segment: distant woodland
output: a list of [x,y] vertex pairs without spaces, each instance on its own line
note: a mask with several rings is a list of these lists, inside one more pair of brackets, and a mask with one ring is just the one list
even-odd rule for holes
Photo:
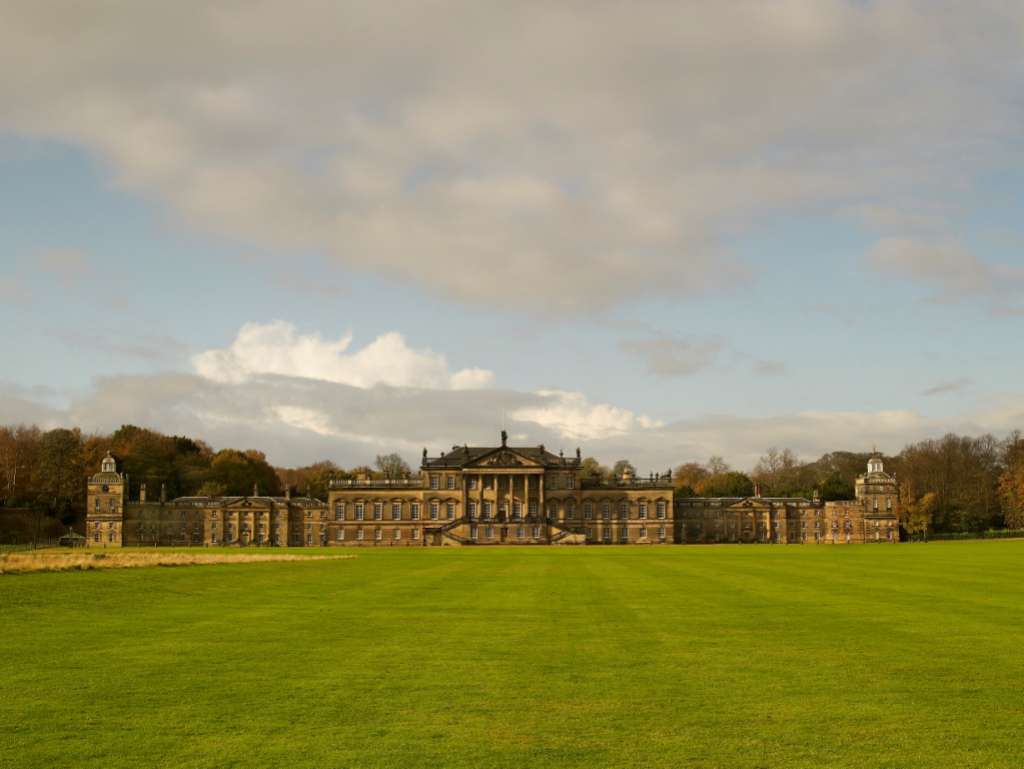
[[[246,495],[256,490],[264,495],[306,494],[325,499],[329,481],[361,475],[395,478],[409,477],[413,471],[398,454],[377,455],[374,466],[343,468],[328,460],[297,468],[273,467],[260,450],[214,449],[200,439],[169,435],[127,424],[110,435],[84,434],[77,429],[42,430],[34,426],[0,427],[0,542],[23,538],[27,529],[52,534],[71,526],[81,529],[85,511],[85,478],[96,471],[107,450],[118,460],[119,470],[128,474],[131,499],[136,499],[144,482],[150,499],[158,499],[162,486],[168,499],[184,495]],[[908,445],[898,455],[885,458],[886,471],[895,474],[900,485],[904,528],[939,533],[974,532],[1002,528],[1024,529],[1024,436],[1016,432],[1004,439],[953,435]],[[733,469],[721,457],[678,465],[672,474],[677,496],[743,496],[755,493],[755,485],[763,496],[819,496],[822,500],[853,499],[855,477],[864,471],[869,454],[836,450],[812,461],[802,461],[789,449],[769,448],[749,473]],[[583,460],[583,479],[602,480],[636,470],[627,458],[608,468],[589,456]]]

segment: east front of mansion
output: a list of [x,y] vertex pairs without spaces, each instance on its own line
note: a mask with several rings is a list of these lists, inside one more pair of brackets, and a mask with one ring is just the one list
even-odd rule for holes
[[331,482],[326,502],[309,497],[249,496],[200,497],[148,500],[142,484],[136,501],[128,501],[128,481],[109,454],[88,484],[87,542],[92,547],[155,545],[262,546],[389,546],[712,543],[716,542],[819,543],[892,542],[898,540],[898,497],[895,479],[883,471],[880,457],[871,457],[867,473],[857,478],[855,501],[829,502],[799,498],[674,498],[671,475],[635,476],[628,472],[607,481],[583,477],[580,449],[572,456],[550,452],[543,446],[509,446],[503,430],[499,447],[458,446],[431,458],[424,449],[419,477],[404,479],[359,478]]

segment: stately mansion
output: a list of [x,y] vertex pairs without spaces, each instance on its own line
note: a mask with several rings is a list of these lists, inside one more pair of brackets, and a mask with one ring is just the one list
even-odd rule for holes
[[843,544],[898,541],[898,486],[877,455],[868,460],[867,472],[856,479],[856,500],[822,502],[816,498],[674,498],[670,474],[638,477],[628,472],[607,481],[581,477],[581,450],[568,457],[539,446],[509,446],[503,430],[499,447],[457,446],[432,458],[424,448],[419,476],[408,479],[359,478],[331,482],[326,501],[309,497],[263,496],[255,488],[251,496],[189,497],[148,499],[144,483],[134,501],[127,499],[128,480],[108,453],[88,483],[87,541],[92,548],[138,545],[321,546],[564,545],[706,543]]

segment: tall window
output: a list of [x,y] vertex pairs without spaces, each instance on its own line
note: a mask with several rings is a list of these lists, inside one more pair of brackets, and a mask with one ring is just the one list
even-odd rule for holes
[[448,490],[454,490],[456,487],[456,479],[454,475],[448,475],[446,479],[446,486]]
[[468,501],[467,505],[467,509],[468,515],[470,519],[475,519],[477,515],[477,503],[474,501]]
[[626,543],[624,542],[628,542],[628,530],[625,526],[620,529],[620,541]]
[[519,525],[516,529],[516,535],[518,539],[523,539],[525,535],[524,527],[520,526]]
[[411,520],[419,520],[420,514],[420,503],[416,501],[412,501],[410,505]]
[[391,506],[391,514],[392,520],[401,520],[401,503],[397,502],[393,502]]
[[439,503],[436,501],[430,501],[430,516],[431,520],[438,520],[439,516]]
[[638,515],[639,519],[644,520],[647,518],[647,502],[638,502]]
[[344,541],[345,537],[345,531],[343,527],[339,527],[336,531],[336,541],[340,542]]
[[628,501],[623,501],[620,503],[619,512],[620,518],[628,518],[629,509],[629,505]]
[[398,542],[401,538],[401,529],[397,528],[393,528],[393,540]]
[[659,526],[658,535],[660,541],[664,541],[666,537],[666,527],[663,525]]
[[439,476],[431,474],[430,479],[430,488],[435,490],[439,488]]
[[94,510],[99,511],[100,509],[101,504],[101,500],[98,498],[94,498]]
[[364,530],[360,527],[357,531],[357,536],[356,537],[357,541],[363,541],[364,539]]
[[382,529],[378,527],[378,528],[375,529],[374,533],[374,537],[375,541],[381,541],[382,539]]
[[517,500],[513,502],[513,512],[512,512],[514,520],[521,520],[521,510],[522,512],[521,503]]
[[339,521],[344,520],[345,516],[345,503],[340,501],[335,503],[335,520]]
[[575,475],[570,475],[566,477],[566,488],[572,491],[575,487]]
[[476,490],[478,487],[478,478],[475,476],[468,476],[468,490]]
[[454,520],[455,516],[455,503],[450,501],[446,505],[446,516],[448,520]]
[[412,539],[415,540],[419,540],[420,536],[420,529],[418,528],[413,528],[412,533]]
[[610,503],[606,501],[601,503],[601,512],[603,520],[610,520]]
[[363,502],[356,502],[355,505],[355,515],[357,521],[363,521],[365,512],[365,506]]
[[593,511],[591,502],[588,501],[584,503],[584,518],[587,520],[591,520],[593,517]]
[[493,539],[493,526],[485,526],[485,538],[489,540],[489,539]]
[[656,513],[658,519],[664,519],[666,516],[666,503],[663,499],[656,502]]
[[489,501],[483,501],[483,518],[488,521],[492,516],[492,503]]
[[574,504],[572,500],[568,500],[565,505],[565,516],[568,520],[574,518]]
[[646,538],[647,534],[647,531],[645,526],[641,526],[638,531],[638,536],[641,538]]
[[477,526],[473,525],[470,528],[470,537],[473,541],[478,539],[478,531]]
[[533,526],[532,537],[535,539],[539,539],[541,535],[539,526]]
[[383,503],[379,501],[375,501],[373,504],[373,514],[374,520],[382,520],[383,514]]
[[529,514],[535,516],[538,511],[538,503],[534,501],[530,501],[528,509],[529,509]]

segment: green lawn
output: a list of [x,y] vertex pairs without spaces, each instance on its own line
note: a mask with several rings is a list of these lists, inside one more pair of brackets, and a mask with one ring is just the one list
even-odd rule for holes
[[510,767],[779,767],[1020,768],[1024,760],[1024,541],[835,547],[774,546],[557,548],[362,549],[355,559],[0,576],[0,767]]

